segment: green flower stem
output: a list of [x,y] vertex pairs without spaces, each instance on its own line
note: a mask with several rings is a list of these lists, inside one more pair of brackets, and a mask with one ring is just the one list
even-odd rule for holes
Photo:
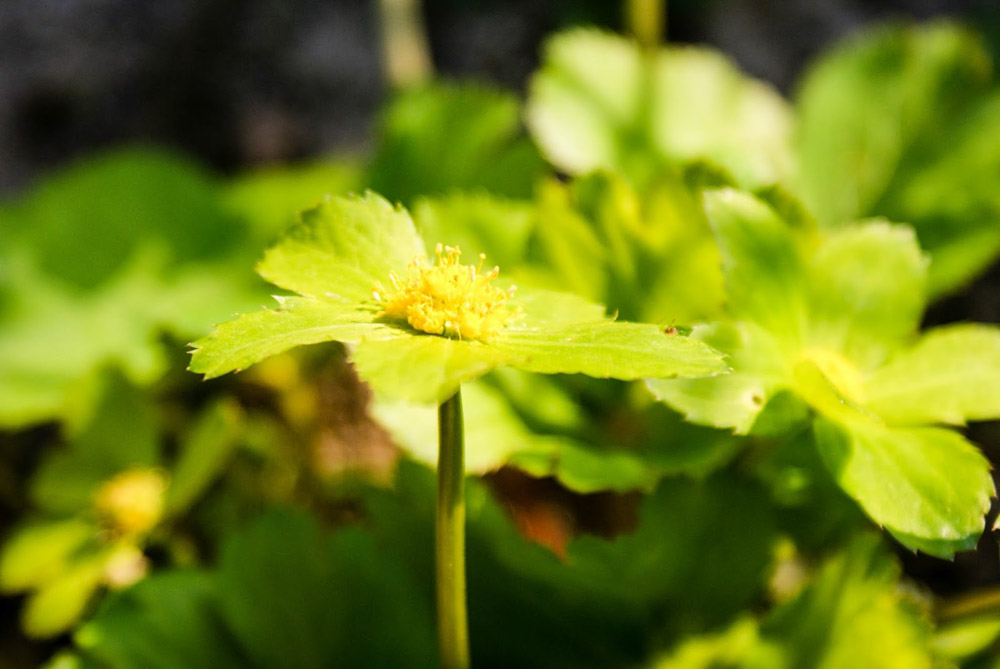
[[430,79],[433,73],[433,68],[419,0],[379,0],[379,21],[383,45],[382,49],[384,58],[387,78],[393,87],[400,88],[420,84]]
[[636,39],[641,47],[647,50],[653,50],[659,45],[665,33],[666,21],[666,0],[626,0],[626,23],[627,29]]
[[469,665],[469,653],[466,596],[465,563],[464,441],[462,408],[460,390],[439,406],[439,445],[436,526],[436,581],[439,648],[442,669],[466,669]]

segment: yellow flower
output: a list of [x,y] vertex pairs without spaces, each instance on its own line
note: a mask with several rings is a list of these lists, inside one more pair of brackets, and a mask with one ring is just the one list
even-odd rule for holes
[[132,469],[120,473],[104,483],[95,494],[95,508],[99,518],[114,534],[127,536],[145,533],[152,529],[162,517],[164,508],[164,499],[167,482],[165,476],[161,472],[151,469]]

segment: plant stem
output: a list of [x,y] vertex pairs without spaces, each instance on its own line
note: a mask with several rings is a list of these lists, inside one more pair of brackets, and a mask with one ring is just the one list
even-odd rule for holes
[[464,439],[462,407],[460,390],[439,406],[439,444],[436,525],[436,580],[439,647],[441,667],[445,669],[468,669],[469,663],[465,569]]
[[422,83],[431,78],[433,68],[423,20],[421,14],[419,0],[379,0],[378,5],[383,57],[385,61],[385,73],[392,88],[401,88]]
[[628,30],[636,39],[642,48],[648,50],[655,49],[660,43],[665,33],[666,21],[666,8],[667,0],[626,0],[626,25]]

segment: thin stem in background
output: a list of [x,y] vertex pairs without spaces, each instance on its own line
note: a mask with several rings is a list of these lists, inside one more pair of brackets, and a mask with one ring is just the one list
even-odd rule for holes
[[464,438],[462,406],[460,390],[439,406],[439,450],[437,480],[436,541],[436,581],[438,630],[440,661],[443,669],[468,669],[469,661],[465,567]]
[[431,78],[433,70],[424,22],[421,13],[420,0],[378,0],[379,20],[385,63],[385,70],[388,81],[393,88],[403,88],[425,82]]
[[666,30],[666,0],[626,0],[626,28],[636,39],[642,48],[649,50],[655,49],[663,40]]

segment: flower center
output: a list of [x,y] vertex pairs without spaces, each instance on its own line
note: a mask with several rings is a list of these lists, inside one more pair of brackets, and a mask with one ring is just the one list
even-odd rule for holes
[[406,279],[401,281],[392,271],[389,276],[391,285],[388,289],[378,282],[374,286],[374,297],[383,307],[380,315],[403,318],[415,329],[428,333],[480,340],[496,333],[517,313],[506,304],[515,291],[513,287],[506,291],[491,285],[491,281],[499,275],[498,267],[483,273],[482,267],[485,256],[480,253],[478,266],[460,264],[460,248],[438,245],[435,250],[437,263],[429,266],[424,258],[418,258],[409,264]]

